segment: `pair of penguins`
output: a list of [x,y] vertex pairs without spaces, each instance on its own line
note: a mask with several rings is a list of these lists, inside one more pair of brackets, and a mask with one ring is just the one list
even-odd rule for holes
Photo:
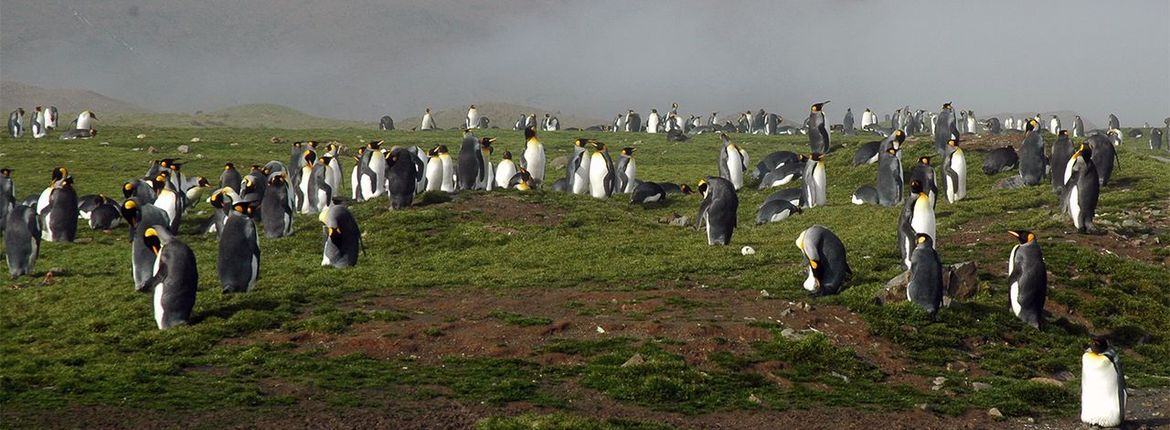
[[22,202],[17,202],[15,198],[15,187],[11,176],[13,170],[6,168],[0,170],[0,229],[4,234],[6,257],[10,276],[15,277],[31,274],[35,268],[35,264],[39,254],[41,241],[73,242],[76,237],[78,218],[78,197],[73,187],[74,180],[65,167],[53,168],[50,185],[35,200],[31,197]]

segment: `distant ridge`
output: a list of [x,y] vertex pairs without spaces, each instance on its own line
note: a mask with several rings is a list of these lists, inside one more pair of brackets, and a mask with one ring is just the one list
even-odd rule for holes
[[[558,111],[501,102],[474,103],[480,115],[489,117],[491,126],[510,130],[521,115],[535,114],[539,123],[544,117],[545,112],[557,117],[562,128],[573,127],[582,128],[609,122],[605,120],[564,113]],[[448,107],[438,111],[432,106],[432,113],[438,126],[444,129],[450,128],[463,127],[469,106]],[[407,130],[420,125],[422,111],[418,115],[404,119],[395,118],[395,126],[399,129]]]
[[56,106],[62,118],[74,117],[83,110],[91,110],[98,113],[99,120],[102,116],[101,113],[142,113],[148,110],[128,102],[112,98],[92,91],[80,89],[50,89],[13,81],[0,81],[0,109],[5,114],[19,108],[23,108],[27,111],[31,111],[37,106]]
[[183,113],[111,114],[105,123],[126,126],[149,127],[190,127],[194,128],[215,127],[300,129],[317,128],[361,127],[373,128],[376,123],[340,120],[314,116],[282,105],[270,104],[245,104],[207,112],[200,111],[193,114]]

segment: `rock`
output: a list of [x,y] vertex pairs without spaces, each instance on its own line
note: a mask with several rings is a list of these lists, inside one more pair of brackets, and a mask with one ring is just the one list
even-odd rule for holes
[[151,154],[158,153],[159,151],[158,149],[152,146],[151,146],[147,148],[146,152]]
[[624,368],[644,364],[645,362],[644,358],[638,353],[635,353],[632,357],[622,364],[620,367]]
[[987,390],[993,387],[989,384],[980,382],[975,382],[971,384],[972,388],[977,392]]
[[1028,380],[1031,382],[1041,384],[1054,386],[1059,387],[1063,386],[1063,382],[1059,381],[1055,379],[1043,377],[1035,377]]
[[770,293],[765,289],[766,290],[761,290],[759,294],[761,298],[762,297],[769,297],[770,295]]
[[191,139],[190,138],[190,142],[195,143],[201,142],[201,138],[196,137]]
[[907,300],[906,289],[910,279],[910,271],[905,271],[887,282],[885,290],[882,290],[875,299],[883,303],[887,303],[898,302]]
[[184,154],[189,153],[190,149],[191,148],[187,145],[179,145],[177,149],[178,152]]
[[673,219],[668,223],[672,226],[685,227],[689,225],[689,217],[685,216],[679,216]]
[[781,336],[787,339],[792,340],[798,340],[802,339],[806,336],[802,334],[791,328],[786,328],[780,332]]
[[994,188],[996,189],[1008,189],[1021,188],[1026,186],[1023,181],[1022,177],[1017,175],[1001,179],[995,183]]
[[602,328],[603,327],[598,326],[596,328],[597,333],[603,334],[607,332]]
[[551,162],[551,167],[555,170],[559,170],[564,169],[568,162],[568,156],[559,156],[561,157],[554,158]]
[[144,139],[148,136],[145,134],[139,134],[135,137],[138,139]]
[[1132,219],[1126,219],[1121,222],[1121,227],[1134,228],[1141,227],[1141,224],[1136,221]]
[[945,269],[944,278],[944,289],[946,296],[956,299],[967,299],[973,297],[978,291],[978,286],[977,267],[975,263],[970,261],[953,264]]
[[753,255],[757,252],[752,247],[748,246],[744,246],[741,250],[741,254],[745,256],[752,255]]
[[927,403],[919,403],[921,404],[916,404],[915,407],[921,410],[930,412],[933,408]]
[[277,144],[282,142],[283,140],[279,137],[274,136],[270,138],[270,142],[274,144]]
[[786,317],[790,315],[794,312],[791,308],[787,308],[779,313],[780,317]]
[[1068,381],[1074,379],[1075,375],[1070,371],[1064,370],[1053,375],[1052,374],[1053,378],[1059,381]]
[[940,386],[944,384],[947,380],[947,378],[940,376],[933,379],[933,385],[938,386]]
[[999,419],[1001,419],[1005,416],[997,409],[999,408],[992,408],[987,411],[988,415],[994,418]]
[[761,405],[763,404],[762,400],[753,393],[749,395],[748,401],[749,401],[755,404]]

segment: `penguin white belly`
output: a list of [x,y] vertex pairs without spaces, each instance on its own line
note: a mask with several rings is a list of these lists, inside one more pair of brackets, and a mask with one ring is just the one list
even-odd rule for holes
[[822,163],[818,162],[812,175],[815,187],[814,188],[817,205],[823,205],[827,204],[827,181],[825,169]]
[[728,145],[724,149],[727,153],[727,167],[730,177],[727,179],[732,182],[735,190],[739,190],[743,185],[743,161],[742,156],[738,150],[733,146]]
[[53,225],[51,219],[52,211],[45,211],[44,218],[43,217],[44,228],[41,229],[41,236],[42,240],[48,241],[52,241],[52,235],[53,233],[51,227]]
[[426,191],[438,191],[442,189],[443,181],[443,171],[442,162],[437,160],[432,160],[432,162],[428,163],[425,174],[427,181]]
[[486,178],[483,184],[484,189],[488,191],[492,191],[495,187],[495,168],[491,162],[485,162],[486,170]]
[[77,129],[88,130],[92,128],[92,122],[90,116],[81,116],[78,120],[77,125]]
[[52,186],[44,190],[40,195],[37,202],[36,212],[39,214],[45,213],[49,207],[49,203],[52,190]]
[[322,212],[328,207],[330,203],[328,194],[322,189],[316,190],[317,198],[317,205],[313,209],[317,212]]
[[455,192],[454,179],[455,181],[454,172],[454,164],[449,156],[440,156],[442,168],[441,190],[447,192]]
[[297,210],[303,213],[307,213],[309,205],[308,196],[309,198],[309,183],[311,175],[311,169],[307,167],[302,167],[302,171],[299,182],[297,186],[300,191],[301,199],[298,203]]
[[163,325],[165,313],[162,303],[162,300],[164,285],[163,283],[159,283],[154,286],[153,297],[154,318],[159,329],[164,329]]
[[1010,299],[1012,310],[1014,315],[1019,316],[1022,308],[1021,302],[1020,304],[1019,300],[1019,282],[1013,282],[1010,286]]
[[590,179],[589,183],[592,197],[597,198],[607,198],[605,186],[605,178],[609,172],[604,159],[599,153],[595,153],[591,158],[589,171]]
[[175,220],[177,215],[177,203],[175,194],[167,190],[163,190],[158,196],[154,204],[168,214],[168,220]]
[[1071,158],[1066,164],[1065,169],[1063,173],[1063,178],[1062,183],[1066,186],[1068,186],[1068,182],[1072,175],[1074,170],[1076,158]]
[[526,168],[533,178],[542,183],[545,175],[545,156],[543,148],[537,145],[529,144],[524,153],[524,157],[527,166]]
[[585,194],[590,192],[590,184],[591,166],[592,162],[591,159],[582,160],[582,166],[577,169],[574,173],[575,176],[572,193],[576,194]]
[[[952,157],[951,168],[956,174],[957,178],[957,186],[955,187],[957,190],[955,199],[956,201],[965,198],[967,190],[966,184],[967,168],[965,160],[965,156],[961,151],[957,151]],[[947,190],[951,190],[949,186]]]
[[354,167],[351,172],[351,198],[356,201],[362,201],[359,198],[359,191],[365,187],[364,183],[369,181],[359,181],[359,175],[360,165]]
[[256,281],[258,280],[259,268],[259,259],[257,255],[253,255],[251,261],[251,276],[246,291],[251,291],[255,285]]
[[855,194],[851,196],[851,202],[856,205],[864,205],[865,201],[859,198]]
[[1081,418],[1083,422],[1103,427],[1115,427],[1120,425],[1122,420],[1119,393],[1118,375],[1111,361],[1104,356],[1085,353],[1082,359],[1083,374],[1082,375]]
[[628,163],[624,172],[627,178],[627,182],[623,191],[625,193],[632,193],[635,187],[636,178],[637,170],[635,161],[632,157],[628,162]]
[[770,217],[770,221],[773,222],[781,221],[787,218],[791,213],[789,210],[783,210],[774,214]]
[[510,180],[516,173],[515,164],[510,160],[503,160],[497,167],[495,175],[496,185],[500,188],[506,189]]
[[1079,229],[1082,227],[1081,216],[1081,209],[1079,205],[1079,188],[1077,185],[1073,185],[1073,187],[1069,190],[1068,205],[1075,228]]
[[809,291],[815,291],[817,286],[817,279],[816,281],[812,268],[807,268],[808,275],[806,279],[803,284],[803,288]]
[[386,167],[383,149],[379,149],[373,154],[369,163],[369,169],[374,172],[373,182],[367,192],[362,193],[368,198],[379,197],[386,193],[386,179],[385,175]]
[[911,225],[915,232],[929,235],[935,242],[935,247],[937,248],[936,226],[935,221],[935,214],[927,201],[926,204],[920,203],[916,203],[913,210]]
[[662,199],[662,194],[655,194],[653,195],[648,197],[643,200],[643,204],[644,203],[656,202]]
[[330,164],[326,170],[326,182],[331,188],[335,193],[341,189],[341,173],[340,168],[336,167],[336,164]]

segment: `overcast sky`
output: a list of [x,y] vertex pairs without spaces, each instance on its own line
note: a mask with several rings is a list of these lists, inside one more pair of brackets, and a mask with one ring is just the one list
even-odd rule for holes
[[224,0],[169,2],[128,1],[0,0],[0,78],[47,87],[88,89],[159,111],[190,111],[259,102],[281,103],[313,114],[370,121],[387,112],[397,117],[414,116],[425,106],[444,108],[489,101],[510,102],[604,118],[626,109],[666,109],[676,100],[687,114],[764,108],[798,120],[814,101],[833,100],[825,109],[837,122],[847,106],[859,112],[868,106],[884,114],[902,105],[935,110],[945,101],[979,113],[1076,110],[1098,125],[1112,111],[1127,125],[1160,124],[1170,113],[1170,1],[815,1],[554,1],[506,0],[494,2],[412,1],[393,2],[361,1]]

